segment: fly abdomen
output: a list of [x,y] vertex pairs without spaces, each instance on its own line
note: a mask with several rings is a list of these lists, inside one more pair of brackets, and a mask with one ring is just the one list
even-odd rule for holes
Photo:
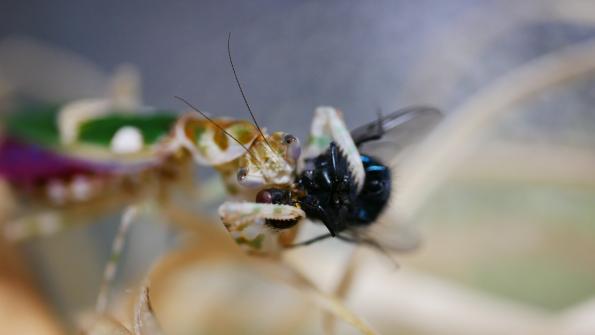
[[362,161],[366,175],[364,185],[357,198],[357,221],[361,224],[368,224],[374,222],[385,208],[390,198],[392,186],[392,181],[390,169],[374,158],[366,155],[361,155]]

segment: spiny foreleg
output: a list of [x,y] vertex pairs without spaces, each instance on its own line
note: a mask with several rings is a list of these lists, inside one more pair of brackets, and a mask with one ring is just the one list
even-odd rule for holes
[[249,251],[262,252],[268,252],[274,250],[279,249],[278,232],[275,228],[267,223],[267,221],[285,221],[289,222],[293,221],[297,223],[305,217],[305,213],[301,209],[294,206],[286,205],[246,202],[227,202],[219,207],[219,214],[225,226],[235,240],[239,245],[247,247]]
[[358,149],[338,110],[332,107],[318,107],[315,112],[311,127],[310,137],[305,152],[304,150],[303,159],[310,159],[318,156],[326,151],[329,147],[331,142],[334,142],[340,150],[346,157],[352,174],[359,191],[363,186],[365,176],[365,172]]

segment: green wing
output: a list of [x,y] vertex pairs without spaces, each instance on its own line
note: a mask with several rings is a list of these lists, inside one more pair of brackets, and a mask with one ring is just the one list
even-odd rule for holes
[[113,113],[84,122],[81,126],[78,139],[81,144],[88,144],[108,147],[117,131],[123,127],[127,126],[136,128],[143,134],[144,145],[151,145],[157,142],[160,138],[168,133],[177,119],[176,115],[167,111],[157,111],[150,114]]
[[162,110],[145,113],[127,113],[116,111],[85,121],[80,126],[77,141],[66,147],[61,144],[60,133],[57,123],[62,104],[38,104],[36,105],[25,105],[8,114],[3,118],[4,132],[10,136],[57,151],[87,159],[94,159],[107,160],[116,159],[110,149],[111,140],[119,129],[126,126],[138,129],[142,135],[144,150],[136,155],[132,155],[128,158],[134,161],[138,159],[150,159],[153,154],[153,145],[161,138],[167,135],[176,122],[177,117],[173,112]]

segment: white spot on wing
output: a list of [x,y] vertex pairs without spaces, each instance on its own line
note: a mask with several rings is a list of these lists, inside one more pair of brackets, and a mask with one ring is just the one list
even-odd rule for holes
[[124,126],[117,131],[111,141],[110,147],[112,152],[119,154],[129,154],[138,152],[142,150],[144,144],[142,135],[139,129],[135,127],[129,126]]

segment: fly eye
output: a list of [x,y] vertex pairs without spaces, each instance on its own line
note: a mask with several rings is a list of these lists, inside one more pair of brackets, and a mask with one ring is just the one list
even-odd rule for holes
[[381,182],[377,180],[372,180],[368,185],[368,192],[373,193],[380,193],[382,192],[384,188],[384,184]]
[[240,185],[250,188],[254,188],[262,186],[264,183],[264,181],[262,177],[254,175],[250,175],[248,169],[244,168],[240,168],[237,174],[237,180]]
[[287,147],[286,153],[286,157],[285,157],[289,162],[296,163],[299,158],[301,154],[301,146],[299,141],[298,138],[290,134],[286,134],[283,138],[283,142]]
[[261,190],[256,196],[256,202],[259,203],[272,203],[273,199],[273,198],[272,194],[269,191],[265,190]]

